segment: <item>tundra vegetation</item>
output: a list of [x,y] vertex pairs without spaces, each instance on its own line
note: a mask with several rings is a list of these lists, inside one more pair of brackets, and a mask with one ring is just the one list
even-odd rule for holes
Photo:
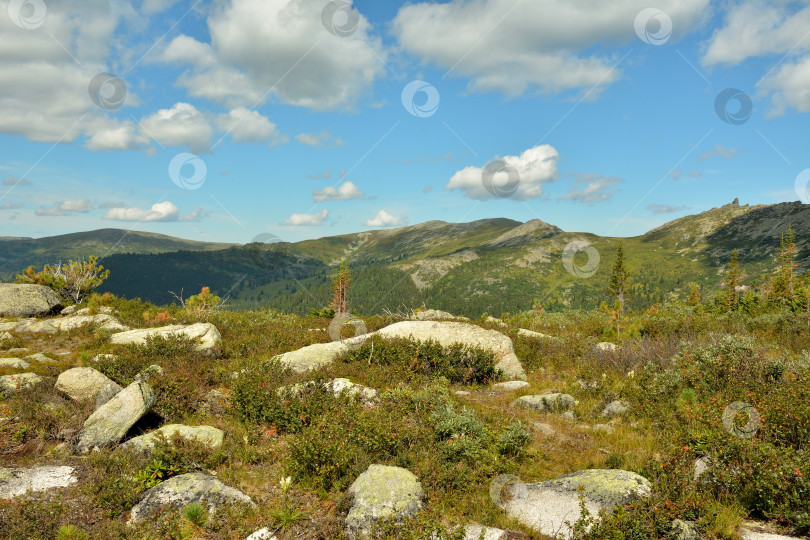
[[[341,267],[331,308],[303,316],[270,309],[227,311],[209,288],[180,304],[163,305],[89,292],[77,301],[92,314],[110,312],[127,327],[143,328],[208,321],[221,332],[222,344],[212,356],[186,338],[150,339],[136,347],[110,344],[110,331],[89,325],[54,334],[12,333],[0,341],[0,357],[39,352],[54,362],[34,363],[29,370],[43,377],[43,383],[6,391],[0,399],[0,468],[60,463],[76,467],[80,481],[68,487],[0,501],[0,534],[5,538],[243,538],[265,526],[278,538],[342,539],[349,505],[348,487],[371,463],[403,467],[417,476],[427,494],[421,512],[404,522],[385,524],[374,534],[383,539],[463,538],[457,526],[474,523],[522,532],[528,539],[542,536],[511,518],[490,497],[490,484],[500,474],[510,474],[531,483],[586,469],[622,469],[640,474],[651,482],[651,495],[572,524],[576,539],[673,538],[673,520],[689,520],[705,538],[735,539],[744,520],[766,521],[774,531],[802,536],[810,533],[810,278],[796,271],[794,238],[786,232],[772,275],[745,291],[737,283],[744,270],[733,252],[724,287],[714,292],[691,286],[685,299],[675,294],[644,311],[605,302],[600,309],[547,312],[538,304],[496,320],[483,315],[470,323],[508,334],[527,373],[527,387],[507,392],[493,389],[500,376],[490,350],[372,337],[318,370],[298,374],[272,357],[313,344],[330,342],[330,316],[348,311],[349,268]],[[155,364],[162,369],[148,376],[157,403],[130,433],[139,434],[165,424],[211,425],[226,432],[223,444],[215,449],[192,440],[159,438],[149,455],[119,445],[78,456],[70,447],[95,404],[68,400],[54,388],[53,379],[68,368],[91,365],[123,388],[139,379]],[[204,471],[252,497],[256,507],[224,506],[213,513],[198,504],[164,512],[163,519],[127,525],[128,513],[146,490],[178,475]],[[520,396],[557,392],[574,396],[573,418],[510,406]],[[321,383],[340,377],[380,392],[373,407],[358,396],[331,395]],[[26,271],[22,279],[63,290],[70,282],[62,267],[46,267],[42,272]],[[364,316],[370,333],[418,313]],[[72,287],[91,290],[106,276],[91,257],[92,277]],[[616,400],[629,404],[628,411],[608,419],[602,413]],[[728,405],[744,401],[749,407],[728,418]],[[621,302],[622,285],[615,279],[610,291]],[[632,270],[616,264],[627,284]],[[0,366],[0,375],[17,374],[19,369]],[[756,426],[751,425],[750,407],[758,412]],[[707,467],[696,479],[695,461]],[[616,349],[595,346],[605,341],[617,344]]]

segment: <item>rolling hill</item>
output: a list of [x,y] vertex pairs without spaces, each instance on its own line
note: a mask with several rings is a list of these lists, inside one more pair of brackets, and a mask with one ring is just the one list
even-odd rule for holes
[[[546,310],[557,311],[569,307],[592,308],[609,299],[606,288],[618,243],[623,243],[634,281],[630,306],[639,309],[663,300],[672,292],[683,294],[686,283],[697,282],[705,291],[718,287],[731,250],[737,247],[746,275],[743,283],[751,283],[770,270],[783,233],[791,225],[796,234],[802,271],[810,265],[810,249],[801,243],[810,233],[810,210],[799,202],[756,206],[740,205],[736,202],[673,221],[637,237],[620,238],[565,231],[537,219],[524,223],[502,218],[457,224],[435,221],[389,230],[378,230],[291,243],[232,245],[223,249],[108,255],[102,261],[112,274],[103,287],[113,293],[164,304],[175,300],[169,291],[188,296],[207,284],[218,295],[228,297],[231,308],[264,306],[302,313],[328,304],[331,294],[331,278],[340,262],[346,260],[352,271],[351,306],[362,314],[427,306],[472,316],[486,312],[496,314],[530,308],[538,300]],[[575,253],[572,272],[563,265],[563,254],[572,242],[593,245],[590,264],[586,252]]]

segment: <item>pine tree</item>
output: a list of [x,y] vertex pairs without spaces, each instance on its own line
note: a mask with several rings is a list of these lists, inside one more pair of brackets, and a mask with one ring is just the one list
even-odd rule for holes
[[738,260],[737,249],[732,249],[731,258],[727,266],[727,276],[725,282],[723,298],[723,304],[728,311],[735,309],[738,303],[738,296],[737,287],[739,286],[742,272]]
[[795,276],[797,249],[795,242],[794,234],[790,225],[787,232],[781,236],[780,250],[778,257],[778,265],[774,272],[774,275],[771,281],[771,294],[778,298],[791,299],[794,291]]
[[627,298],[630,281],[624,261],[623,245],[619,244],[617,251],[617,257],[613,269],[609,289],[610,294],[616,297],[620,305],[620,315],[624,315],[625,303]]
[[341,264],[338,274],[333,280],[333,299],[330,305],[334,310],[336,315],[339,314],[345,314],[349,312],[347,297],[351,279],[348,267],[345,262]]

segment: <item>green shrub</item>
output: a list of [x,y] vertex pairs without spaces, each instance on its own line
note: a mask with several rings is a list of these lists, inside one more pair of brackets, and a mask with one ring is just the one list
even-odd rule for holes
[[58,292],[64,300],[74,303],[79,303],[106,280],[109,276],[109,270],[105,271],[103,266],[99,265],[97,256],[90,256],[87,261],[81,260],[76,261],[70,260],[67,264],[59,263],[54,266],[46,265],[41,272],[36,272],[33,266],[29,267],[15,279],[17,283],[31,283],[47,286]]
[[531,441],[531,436],[526,427],[522,422],[518,421],[508,426],[506,430],[497,438],[497,447],[499,452],[504,455],[511,456],[517,456],[521,455],[524,449]]
[[364,362],[387,367],[396,372],[399,378],[410,381],[415,377],[432,378],[444,377],[452,383],[463,384],[488,384],[502,375],[495,367],[494,357],[491,351],[458,344],[445,348],[435,341],[414,341],[406,339],[396,339],[386,340],[374,336],[357,349],[347,352],[341,359],[345,362]]

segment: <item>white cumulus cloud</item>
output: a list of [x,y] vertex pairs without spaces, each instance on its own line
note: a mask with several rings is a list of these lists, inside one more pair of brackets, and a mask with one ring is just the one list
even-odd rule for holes
[[161,109],[156,113],[140,121],[140,129],[148,136],[164,146],[187,146],[193,153],[207,153],[210,149],[213,130],[205,116],[193,105],[181,102],[168,109]]
[[152,205],[150,209],[144,209],[137,207],[122,207],[110,208],[102,218],[117,221],[146,222],[151,222],[196,221],[202,216],[202,212],[199,208],[190,214],[184,216],[180,215],[178,207],[169,201],[165,201]]
[[233,139],[239,142],[261,142],[273,139],[272,144],[287,142],[288,137],[279,133],[275,124],[255,110],[251,110],[245,107],[237,107],[222,115],[217,118],[216,124],[219,129],[230,134]]
[[330,186],[320,190],[317,189],[313,190],[313,202],[321,202],[334,200],[341,201],[347,200],[360,199],[364,197],[364,195],[354,183],[350,181],[346,181],[337,188]]
[[617,184],[623,182],[623,179],[619,177],[608,177],[595,173],[588,173],[579,176],[570,192],[560,197],[561,200],[570,200],[581,203],[591,203],[600,202],[608,199],[620,190],[616,189],[608,191],[608,189]]
[[52,207],[48,208],[41,206],[34,211],[37,216],[63,216],[78,213],[86,213],[94,209],[94,205],[87,199],[79,199],[77,200],[68,200],[56,202]]
[[[594,89],[588,97],[594,98],[601,89],[618,79],[621,71],[613,68],[619,58],[607,53],[594,52],[594,47],[609,43],[620,44],[637,41],[633,23],[637,13],[651,6],[647,0],[630,0],[598,3],[566,0],[452,0],[448,2],[427,2],[409,3],[400,9],[392,24],[393,31],[403,49],[426,63],[433,64],[455,75],[470,78],[470,89],[503,92],[510,95],[520,95],[527,91],[553,93],[574,89]],[[709,0],[661,0],[654,4],[671,18],[673,23],[673,40],[689,32],[700,20],[709,5]]]
[[326,2],[319,0],[232,0],[211,11],[207,21],[211,43],[204,43],[186,35],[177,36],[163,51],[161,59],[166,62],[181,62],[191,67],[177,80],[193,97],[200,97],[230,106],[262,104],[272,95],[285,103],[321,110],[351,107],[384,70],[383,63],[388,55],[380,40],[370,34],[371,27],[367,19],[360,14],[356,30],[348,36],[339,37],[327,31],[320,17]]
[[[509,198],[516,200],[526,200],[540,197],[543,192],[543,184],[553,182],[557,177],[557,163],[559,156],[555,148],[549,145],[541,145],[526,150],[519,156],[505,156],[501,159],[511,173],[503,172],[495,173],[491,180],[492,185],[488,186],[486,180],[485,167],[479,167],[469,166],[455,173],[444,187],[450,190],[461,189],[467,197],[479,200],[486,200],[498,197],[499,192],[496,188],[503,186]],[[517,185],[512,185],[517,178]]]
[[300,213],[293,213],[288,219],[284,221],[283,225],[300,226],[318,226],[323,224],[328,215],[328,210],[324,209],[314,214]]
[[396,216],[389,214],[386,210],[382,209],[372,218],[366,219],[363,226],[370,227],[393,227],[405,225],[406,223],[404,216]]

